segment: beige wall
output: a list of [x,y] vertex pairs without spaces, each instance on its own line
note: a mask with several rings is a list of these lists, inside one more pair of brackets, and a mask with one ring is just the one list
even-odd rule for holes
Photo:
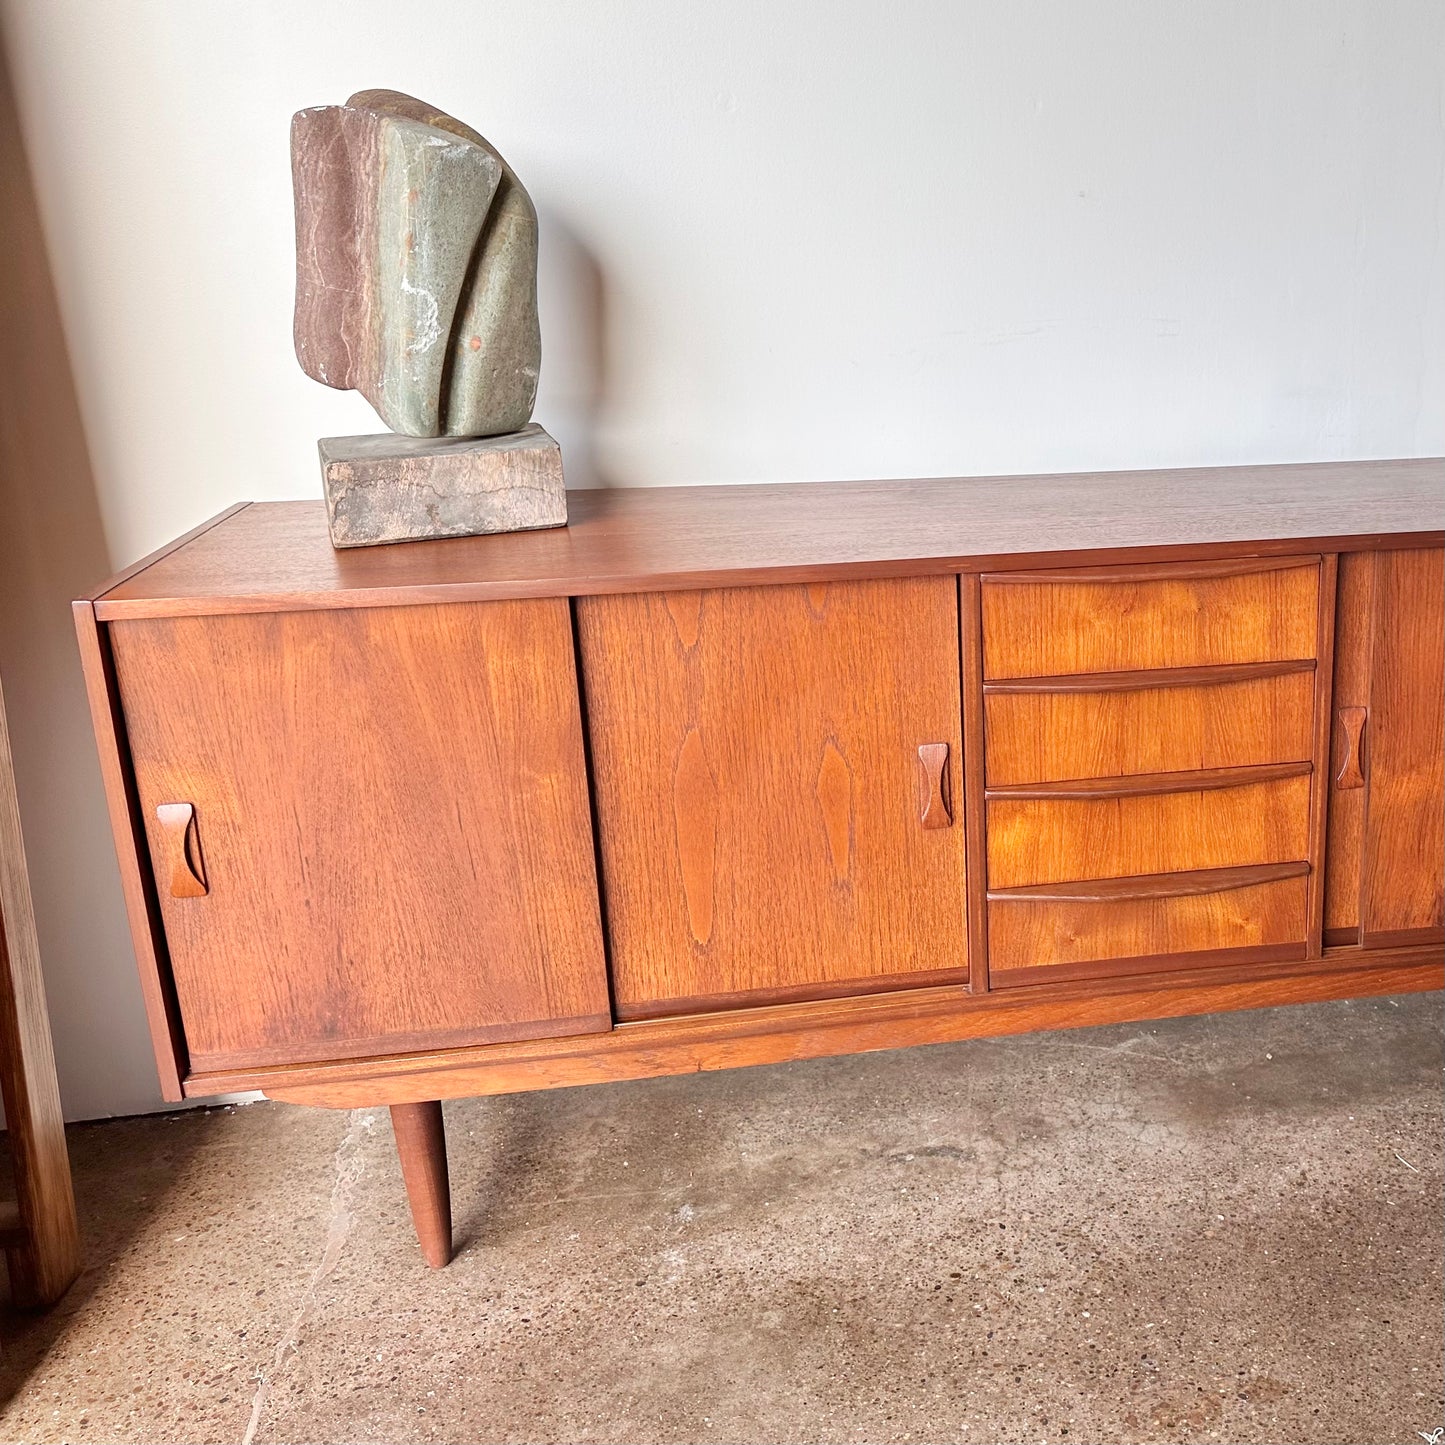
[[21,152],[9,76],[0,63],[0,659],[33,894],[64,1103],[75,1117],[149,1107],[156,1098],[148,1045],[67,601],[108,571],[109,559],[32,189]]
[[58,600],[110,561],[120,565],[238,499],[315,495],[315,438],[378,427],[364,403],[306,381],[290,356],[291,222],[286,136],[291,111],[372,86],[401,87],[455,112],[496,141],[532,190],[543,219],[544,376],[538,417],[559,435],[575,482],[653,482],[996,472],[1405,455],[1445,451],[1445,262],[1441,242],[1445,10],[1433,0],[1268,0],[915,3],[803,0],[719,4],[320,0],[180,1],[8,0],[1,11],[78,391],[91,472],[72,419],[58,423],[63,468],[43,455],[6,479],[7,564],[35,574],[17,593],[34,617],[5,619],[0,644],[13,711],[29,710],[17,745],[67,1105],[74,1115],[133,1109],[154,1099],[118,903]]

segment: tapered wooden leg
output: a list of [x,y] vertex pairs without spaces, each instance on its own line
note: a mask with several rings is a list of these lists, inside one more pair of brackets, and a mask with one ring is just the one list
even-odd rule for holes
[[449,1263],[452,1253],[451,1203],[442,1109],[440,1101],[393,1105],[390,1110],[397,1148],[414,1223],[424,1257],[432,1268],[442,1268]]

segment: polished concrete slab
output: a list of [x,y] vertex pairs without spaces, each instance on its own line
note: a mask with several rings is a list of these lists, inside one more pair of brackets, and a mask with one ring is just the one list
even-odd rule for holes
[[429,1272],[414,1246],[385,1111],[334,1113],[263,1104],[78,1127],[70,1134],[89,1262],[74,1291],[47,1317],[0,1316],[0,1439],[35,1441],[688,1441],[1415,1442],[1442,1423],[1442,998],[1424,995],[1043,1035],[448,1105],[459,1255],[447,1271]]

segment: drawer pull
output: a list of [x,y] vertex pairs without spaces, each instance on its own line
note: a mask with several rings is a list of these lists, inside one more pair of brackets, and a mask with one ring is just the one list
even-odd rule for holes
[[1343,732],[1345,748],[1340,770],[1335,779],[1337,787],[1341,790],[1357,789],[1364,786],[1365,779],[1362,767],[1362,750],[1363,734],[1367,717],[1367,709],[1360,707],[1346,707],[1339,710],[1339,717]]
[[189,803],[160,804],[155,813],[162,826],[169,865],[169,889],[171,896],[182,898],[205,896],[208,891],[201,859],[194,807]]
[[1259,573],[1292,570],[1319,565],[1321,557],[1317,554],[1270,557],[1240,558],[1101,567],[1057,568],[1046,570],[1024,570],[983,574],[983,582],[989,585],[1006,584],[1035,584],[1043,582],[1127,583],[1154,582],[1173,582],[1230,577]]
[[1066,674],[986,680],[983,687],[986,695],[1033,693],[1062,694],[1136,691],[1175,687],[1227,684],[1317,670],[1314,658],[1262,662],[1211,664],[1183,667]]
[[1311,867],[1306,861],[1216,868],[1129,877],[1031,885],[987,890],[989,901],[1026,900],[1072,902],[1102,902],[1179,897],[1240,889],[1308,874]]
[[921,767],[920,790],[920,822],[924,829],[941,829],[951,826],[952,816],[948,796],[948,769],[949,746],[946,742],[920,745],[917,751]]
[[1312,762],[1306,761],[1250,765],[1235,767],[1125,775],[1109,778],[1070,779],[1047,783],[1001,785],[985,789],[986,799],[1045,800],[1099,800],[1240,787],[1307,775],[1312,772]]

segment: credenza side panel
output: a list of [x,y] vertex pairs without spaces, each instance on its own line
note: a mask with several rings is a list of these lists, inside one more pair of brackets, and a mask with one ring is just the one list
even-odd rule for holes
[[1445,550],[1422,549],[1380,552],[1375,556],[1370,694],[1364,737],[1366,792],[1362,856],[1361,928],[1365,945],[1428,941],[1445,937]]
[[595,785],[616,1008],[620,1019],[966,978],[957,593],[954,578],[936,578],[584,598],[576,606]]
[[610,1027],[569,608],[557,600],[114,622],[111,642],[137,792],[192,1069],[336,1058],[591,1031]]

